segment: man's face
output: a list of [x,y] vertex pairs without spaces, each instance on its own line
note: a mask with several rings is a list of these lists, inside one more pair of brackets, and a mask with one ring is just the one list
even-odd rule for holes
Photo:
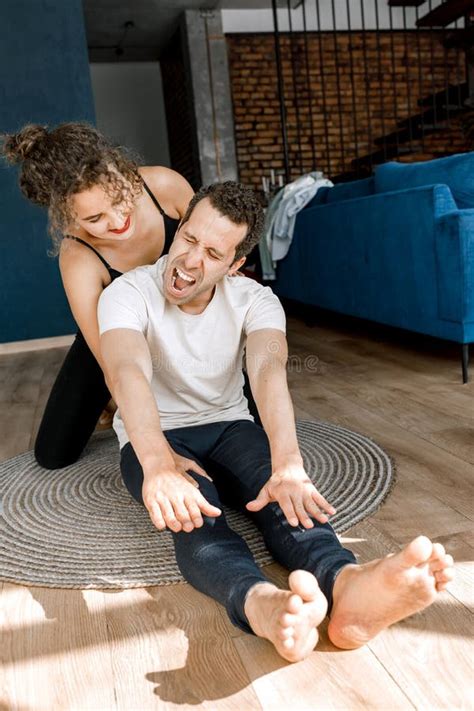
[[233,274],[244,264],[245,256],[234,262],[235,248],[244,238],[248,228],[246,224],[236,225],[228,218],[221,215],[212,205],[208,198],[204,198],[194,208],[188,221],[180,226],[171,245],[164,277],[164,290],[166,299],[171,303],[177,305],[205,305],[211,298],[215,286],[226,274]]

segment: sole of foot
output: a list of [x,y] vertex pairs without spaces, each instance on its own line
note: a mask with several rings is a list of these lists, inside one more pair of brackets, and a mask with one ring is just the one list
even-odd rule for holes
[[281,657],[291,662],[301,661],[313,651],[318,641],[318,626],[327,614],[327,601],[319,587],[315,577],[307,571],[299,570],[291,573],[289,577],[289,591],[281,590],[270,583],[257,584],[250,591],[245,602],[245,612],[251,627],[257,636],[263,637],[271,642]]
[[454,577],[453,560],[441,544],[433,543],[425,536],[419,536],[399,552],[363,565],[349,565],[344,567],[337,576],[333,590],[333,604],[328,631],[329,638],[333,644],[342,649],[355,649],[366,643],[385,628],[425,608],[434,602],[439,594]]

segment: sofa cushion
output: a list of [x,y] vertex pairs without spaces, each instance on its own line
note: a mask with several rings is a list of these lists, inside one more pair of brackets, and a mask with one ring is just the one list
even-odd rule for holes
[[474,151],[429,161],[412,163],[404,163],[390,162],[377,167],[375,173],[375,193],[389,192],[427,185],[438,184],[445,184],[450,188],[457,205],[459,209],[474,208]]

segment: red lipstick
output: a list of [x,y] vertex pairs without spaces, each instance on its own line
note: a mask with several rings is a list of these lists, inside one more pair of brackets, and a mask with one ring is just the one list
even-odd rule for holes
[[131,216],[129,215],[122,229],[110,230],[112,232],[116,234],[121,234],[125,232],[129,227],[130,226]]

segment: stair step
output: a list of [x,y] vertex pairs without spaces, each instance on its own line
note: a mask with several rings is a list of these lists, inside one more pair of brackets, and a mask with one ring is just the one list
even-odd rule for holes
[[449,107],[440,105],[435,108],[437,109],[431,108],[417,114],[413,115],[406,119],[402,120],[397,124],[400,129],[409,129],[411,125],[413,130],[422,125],[438,126],[441,123],[454,117],[466,111],[466,107],[461,107],[455,106],[454,110]]
[[423,126],[419,125],[412,127],[411,132],[409,128],[404,128],[381,137],[377,138],[374,142],[376,145],[388,147],[390,145],[405,143],[408,141],[426,136],[426,135],[434,133],[445,127],[438,125]]
[[445,0],[447,1],[432,10],[422,17],[418,19],[416,23],[417,27],[446,27],[456,20],[461,18],[474,9],[474,0]]
[[448,122],[447,120],[445,121],[440,121],[435,124],[423,124],[423,126],[425,133],[430,132],[432,132],[442,130],[449,128]]
[[469,26],[469,27],[448,32],[445,36],[442,42],[443,46],[447,49],[458,48],[465,50],[470,49],[474,44],[474,26]]
[[403,146],[398,146],[394,145],[386,147],[386,150],[380,150],[352,160],[351,163],[354,169],[361,167],[368,166],[385,162],[388,158],[392,158],[417,152],[422,150],[421,144],[412,144],[411,148]]
[[447,101],[456,103],[459,99],[463,103],[468,96],[467,82],[464,82],[458,85],[449,85],[444,89],[417,101],[418,105],[421,106],[432,107],[433,103],[438,104],[443,104]]
[[451,113],[464,111],[467,107],[464,106],[460,107],[456,104],[446,104],[441,106],[442,109],[446,109],[451,115]]

